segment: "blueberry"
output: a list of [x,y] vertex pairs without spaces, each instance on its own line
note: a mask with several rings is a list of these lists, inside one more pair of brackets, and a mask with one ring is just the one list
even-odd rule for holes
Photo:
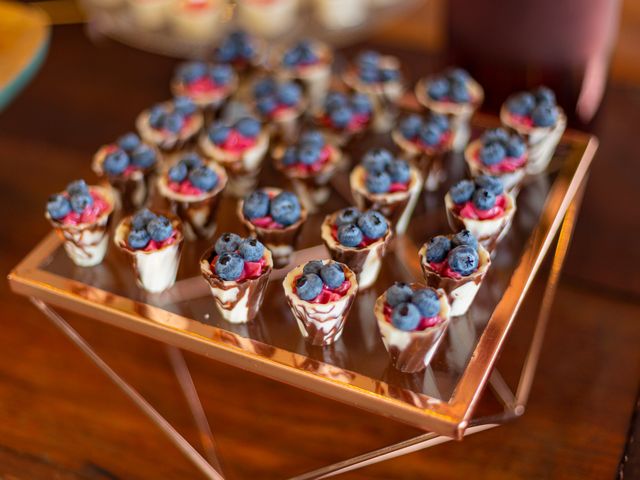
[[216,145],[222,145],[226,141],[229,136],[231,132],[231,128],[220,123],[214,123],[209,127],[208,132],[208,136],[212,143]]
[[455,234],[452,239],[452,245],[455,247],[463,245],[466,245],[476,249],[478,248],[478,241],[474,235],[468,230],[464,229]]
[[302,93],[301,89],[299,85],[293,82],[289,82],[278,86],[276,94],[279,101],[283,104],[287,106],[294,106],[299,103],[301,99]]
[[281,161],[283,165],[288,166],[294,165],[298,162],[297,149],[294,147],[288,147],[283,154],[282,157]]
[[431,238],[427,244],[426,254],[426,258],[427,262],[432,263],[439,263],[444,261],[452,247],[452,243],[449,238],[445,236],[440,235]]
[[180,132],[183,127],[185,122],[184,118],[181,113],[176,112],[172,112],[174,113],[167,114],[164,118],[162,123],[162,127],[172,133],[176,134]]
[[235,253],[226,252],[220,255],[219,255],[216,261],[214,269],[216,274],[224,281],[231,281],[236,280],[241,276],[244,269],[244,260],[239,254]]
[[168,172],[168,177],[170,181],[174,182],[179,183],[183,181],[187,178],[188,172],[186,164],[180,161],[179,163],[171,167]]
[[150,234],[144,229],[139,230],[132,230],[128,233],[127,242],[130,247],[134,249],[144,249],[148,244],[151,239]]
[[441,138],[442,130],[434,123],[425,123],[421,128],[418,135],[421,142],[429,146],[434,146],[439,144]]
[[461,68],[450,68],[446,74],[448,79],[452,81],[456,81],[458,82],[465,83],[469,81],[470,77],[469,73],[465,70]]
[[190,98],[184,96],[180,96],[175,98],[173,103],[174,107],[174,111],[182,115],[183,116],[187,116],[192,114],[196,112],[197,107]]
[[466,84],[465,83],[461,83],[457,81],[453,81],[450,86],[450,96],[453,101],[459,103],[465,103],[471,100],[470,94]]
[[214,249],[216,254],[220,255],[224,253],[237,251],[243,239],[239,235],[229,232],[225,232],[219,236],[214,245]]
[[394,307],[402,303],[409,302],[412,296],[413,291],[409,285],[405,283],[401,282],[395,282],[386,292],[386,302],[389,306]]
[[303,268],[303,274],[313,274],[320,275],[320,272],[324,264],[322,261],[318,260],[314,260],[305,264]]
[[359,76],[361,81],[365,83],[370,84],[378,82],[379,78],[379,70],[375,67],[365,66],[361,66],[359,72]]
[[167,114],[164,105],[159,104],[154,106],[149,109],[149,124],[152,128],[157,129],[161,129],[164,123],[164,120]]
[[137,167],[145,169],[153,166],[156,162],[156,153],[154,149],[149,146],[144,144],[140,144],[139,146],[134,149],[131,155],[131,163]]
[[217,60],[221,62],[231,62],[237,58],[238,54],[238,49],[235,43],[227,37],[217,50],[216,55]]
[[304,274],[296,280],[296,291],[299,298],[305,301],[310,301],[315,299],[322,291],[323,283],[319,275],[311,273],[309,274]]
[[202,159],[197,153],[187,153],[181,156],[180,162],[182,163],[190,170],[197,168],[205,164]]
[[427,88],[427,92],[430,97],[435,100],[441,100],[449,95],[449,83],[446,78],[439,77],[432,80],[429,84]]
[[422,126],[422,120],[417,114],[412,114],[401,121],[399,128],[400,131],[403,136],[408,139],[411,140],[415,139]]
[[377,68],[378,64],[380,60],[380,53],[370,50],[360,53],[357,60],[360,67],[373,67]]
[[392,324],[398,329],[406,331],[414,331],[418,326],[421,319],[420,313],[417,307],[410,303],[402,303],[395,307],[392,312],[391,319]]
[[441,306],[440,304],[440,300],[435,290],[428,288],[415,290],[411,298],[411,303],[417,307],[422,317],[431,318],[436,316],[440,311]]
[[389,165],[387,170],[391,178],[391,182],[405,184],[409,182],[411,174],[410,167],[407,161],[400,159],[394,159]]
[[252,138],[257,137],[260,132],[261,128],[261,123],[257,119],[250,117],[245,117],[236,122],[235,127],[239,133],[245,137]]
[[479,263],[479,257],[476,250],[472,247],[467,245],[463,245],[454,248],[449,254],[448,259],[449,267],[454,271],[464,276],[470,275],[472,273],[477,270]]
[[123,149],[118,149],[106,155],[103,162],[103,168],[105,172],[109,175],[119,175],[123,173],[129,165],[129,157]]
[[71,196],[78,194],[83,193],[89,194],[89,190],[88,186],[84,180],[80,179],[72,182],[67,185],[66,189],[67,193]]
[[293,193],[284,191],[279,194],[271,200],[271,215],[274,221],[284,226],[288,226],[298,221],[301,215],[301,207],[298,198]]
[[381,172],[385,171],[393,159],[393,155],[387,150],[382,148],[378,148],[368,151],[364,156],[362,162],[365,169],[369,172]]
[[267,216],[269,214],[270,202],[270,198],[268,194],[261,190],[257,190],[245,197],[243,204],[243,215],[250,220]]
[[523,138],[516,134],[513,134],[509,139],[506,144],[506,151],[508,156],[514,158],[519,158],[523,156],[526,152],[527,148]]
[[353,207],[348,207],[338,212],[336,216],[335,223],[336,226],[339,226],[356,223],[361,213],[357,208]]
[[557,108],[551,104],[544,103],[539,105],[535,108],[531,114],[531,117],[534,125],[540,127],[549,127],[554,126],[557,120],[558,114]]
[[500,163],[506,156],[506,150],[502,144],[498,142],[492,142],[483,145],[480,150],[479,154],[481,162],[486,165],[495,165]]
[[350,107],[346,106],[341,106],[332,110],[329,114],[330,119],[332,124],[337,128],[346,128],[349,124],[352,118],[353,113]]
[[556,98],[555,94],[552,90],[544,86],[540,86],[534,93],[535,99],[538,104],[542,104],[544,103],[554,105],[556,104]]
[[132,217],[131,224],[131,228],[134,230],[141,230],[146,229],[148,223],[156,217],[156,216],[153,212],[146,208],[139,211]]
[[78,213],[82,213],[85,209],[93,204],[93,198],[90,194],[84,193],[81,193],[71,196],[70,201],[71,207],[74,212]]
[[263,115],[269,115],[278,107],[277,102],[275,98],[271,96],[264,96],[266,97],[259,98],[256,104],[257,110]]
[[370,193],[377,194],[385,193],[389,191],[391,186],[391,177],[386,172],[374,171],[372,172],[368,172],[365,183],[367,189]]
[[263,244],[255,238],[247,238],[242,241],[239,246],[239,254],[243,257],[245,261],[256,262],[260,260],[263,256],[265,248]]
[[398,69],[392,68],[383,68],[379,70],[379,75],[382,82],[389,82],[398,80],[400,77],[400,73]]
[[354,93],[351,99],[351,105],[354,111],[359,114],[369,114],[372,112],[373,108],[371,101],[367,95],[359,93]]
[[502,181],[497,177],[492,176],[488,175],[480,175],[474,179],[475,185],[479,188],[483,188],[488,190],[492,192],[495,196],[502,194],[504,189]]
[[321,150],[313,145],[303,145],[298,149],[298,153],[297,157],[299,162],[304,165],[313,165],[320,157]]
[[329,111],[340,106],[345,106],[348,104],[348,100],[346,96],[341,92],[331,91],[327,95],[324,101],[324,106],[325,110]]
[[55,220],[59,220],[63,218],[70,213],[71,209],[71,205],[69,201],[65,196],[58,194],[49,197],[46,208],[51,218]]
[[297,65],[300,61],[300,52],[296,47],[285,52],[282,62],[285,67],[293,67]]
[[430,115],[427,123],[436,125],[442,132],[448,131],[450,124],[449,119],[447,115],[432,112]]
[[504,143],[508,142],[509,138],[509,134],[506,129],[500,128],[496,128],[494,129],[488,129],[483,133],[481,138],[483,143],[488,143],[495,142]]
[[363,240],[363,232],[355,224],[351,223],[349,224],[345,224],[338,227],[337,234],[338,241],[343,245],[347,247],[357,247]]
[[477,188],[473,195],[473,202],[476,207],[481,210],[488,210],[494,206],[496,202],[496,195],[491,191],[487,189],[483,188]]
[[312,130],[304,133],[301,137],[299,143],[305,145],[312,145],[318,148],[323,148],[326,142],[324,137],[322,133],[318,130]]
[[274,94],[276,89],[276,81],[272,78],[268,77],[261,80],[254,85],[253,92],[255,97],[260,98]]
[[146,229],[150,236],[152,240],[159,242],[166,240],[172,235],[173,231],[173,226],[170,220],[166,217],[159,215],[149,221],[146,227]]
[[200,78],[206,75],[207,71],[207,65],[203,62],[188,62],[182,64],[178,66],[176,74],[179,80],[185,83],[189,84],[194,82]]
[[217,174],[211,169],[205,166],[201,166],[194,169],[189,173],[189,181],[197,188],[204,191],[210,191],[214,189],[217,185],[219,180]]
[[462,204],[470,200],[472,196],[475,189],[474,182],[467,180],[462,180],[451,187],[449,191],[450,196],[452,200],[455,204]]
[[233,76],[233,70],[230,65],[226,64],[219,64],[212,66],[209,70],[209,75],[213,82],[217,85],[225,85],[229,84]]
[[370,210],[365,212],[358,218],[357,225],[366,237],[372,239],[378,239],[383,237],[387,232],[389,227],[386,218],[380,213],[374,210]]
[[332,262],[326,264],[321,268],[320,272],[320,276],[325,285],[330,288],[333,289],[340,287],[345,280],[345,276],[342,268],[339,264]]
[[142,143],[138,135],[134,133],[130,132],[118,138],[117,143],[120,148],[127,151],[131,151],[138,147]]
[[529,115],[535,106],[535,99],[533,95],[527,92],[523,92],[513,95],[507,99],[506,106],[509,112],[513,114],[520,115]]

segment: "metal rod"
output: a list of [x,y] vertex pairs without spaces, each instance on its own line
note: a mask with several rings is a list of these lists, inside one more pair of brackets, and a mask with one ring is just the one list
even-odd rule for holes
[[108,376],[111,381],[125,393],[134,404],[157,426],[161,429],[169,439],[209,480],[224,480],[218,473],[179,432],[132,387],[109,366],[92,348],[62,317],[44,302],[31,296],[30,301],[47,317],[51,320],[53,324],[85,353],[90,360]]
[[216,450],[214,437],[209,423],[187,364],[181,350],[174,346],[167,345],[166,349],[171,364],[199,432],[200,439],[209,463],[216,469],[218,473],[222,476],[222,468]]

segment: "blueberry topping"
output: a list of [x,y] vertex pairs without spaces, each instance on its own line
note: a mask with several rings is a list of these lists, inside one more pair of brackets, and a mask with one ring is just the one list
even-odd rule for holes
[[498,142],[493,142],[482,145],[479,156],[482,163],[489,166],[499,164],[506,156],[506,150],[502,144]]
[[132,164],[139,168],[146,169],[152,167],[156,162],[156,153],[154,149],[147,145],[141,144],[134,149],[131,155],[131,160]]
[[343,245],[350,248],[357,247],[363,240],[363,233],[360,228],[353,224],[346,224],[338,227],[337,234],[338,241]]
[[324,265],[322,261],[318,260],[314,260],[305,264],[303,268],[303,274],[313,274],[320,275],[320,272],[323,266]]
[[336,216],[335,223],[338,227],[339,226],[356,223],[361,213],[357,208],[353,207],[347,207],[339,212]]
[[444,132],[449,129],[449,119],[446,115],[437,113],[431,113],[427,123],[433,124],[440,128],[441,132]]
[[185,180],[188,174],[188,170],[186,164],[182,162],[180,162],[175,165],[169,169],[168,173],[168,177],[170,181],[174,182],[179,183]]
[[277,107],[277,102],[275,98],[270,96],[259,98],[256,104],[258,110],[261,114],[266,115],[270,115]]
[[535,98],[537,103],[539,104],[548,103],[546,104],[556,105],[556,98],[555,94],[552,90],[544,86],[540,86],[534,93]]
[[333,91],[328,93],[324,101],[324,106],[325,110],[329,111],[339,107],[348,105],[348,101],[347,96],[340,92]]
[[217,52],[217,60],[223,62],[231,62],[237,60],[247,60],[252,58],[254,54],[254,48],[251,42],[251,39],[247,33],[243,31],[234,31],[226,37],[220,46]]
[[345,276],[343,270],[340,265],[336,263],[331,262],[324,265],[323,266],[320,271],[320,276],[322,280],[329,288],[334,289],[340,287],[345,280]]
[[296,280],[296,291],[299,298],[305,301],[309,301],[313,300],[321,293],[323,284],[322,280],[319,275],[311,273],[309,274],[304,274]]
[[220,85],[224,86],[230,83],[233,76],[233,70],[230,65],[224,64],[213,65],[209,70],[209,75],[212,80],[216,85]]
[[293,193],[284,191],[279,194],[271,200],[271,215],[274,221],[284,226],[288,226],[298,221],[301,216],[301,207],[298,198]]
[[361,68],[373,67],[377,68],[378,64],[380,60],[380,53],[370,50],[360,53],[357,60],[360,67]]
[[292,49],[285,52],[282,62],[284,66],[288,67],[292,67],[297,65],[300,59],[300,55],[298,50],[294,49]]
[[301,100],[302,92],[300,86],[293,82],[289,82],[278,86],[276,94],[279,101],[283,104],[287,106],[293,106],[297,104]]
[[466,245],[476,249],[478,248],[478,241],[474,235],[468,230],[464,229],[454,235],[452,239],[452,245],[455,247],[463,245]]
[[220,145],[224,144],[228,137],[231,132],[231,128],[227,126],[223,125],[219,123],[213,123],[208,130],[208,136],[212,143],[216,145]]
[[496,202],[496,195],[491,191],[487,189],[483,188],[479,188],[474,192],[473,197],[473,202],[476,207],[480,210],[488,210],[494,206]]
[[399,128],[402,135],[406,138],[410,140],[414,139],[418,134],[422,126],[422,121],[420,117],[416,114],[412,114],[401,121]]
[[237,280],[241,275],[244,269],[244,260],[238,253],[226,252],[218,256],[215,265],[215,272],[222,280],[229,281]]
[[277,84],[273,78],[268,77],[261,80],[254,85],[253,91],[256,98],[260,98],[271,95],[275,92]]
[[455,82],[465,83],[469,81],[470,77],[469,73],[465,70],[461,68],[451,68],[446,72],[447,77],[450,81]]
[[411,303],[402,303],[395,307],[392,312],[391,319],[392,324],[397,328],[406,331],[412,331],[416,329],[420,323],[421,317],[420,312],[416,306]]
[[429,83],[427,90],[428,95],[435,100],[441,100],[449,95],[449,83],[446,78],[438,77]]
[[74,212],[78,213],[82,213],[85,209],[93,204],[93,198],[90,194],[86,193],[79,193],[71,196],[70,201],[71,207]]
[[531,114],[531,118],[535,126],[544,127],[549,127],[554,126],[557,120],[558,114],[557,108],[551,104],[544,103],[539,105],[535,108]]
[[313,165],[320,157],[321,152],[319,148],[313,145],[307,145],[309,144],[301,146],[298,150],[298,154],[297,157],[299,162],[304,165]]
[[475,188],[474,183],[468,180],[462,180],[451,187],[449,191],[450,196],[452,201],[456,204],[462,204],[470,200],[474,192]]
[[385,217],[380,213],[374,210],[369,210],[361,215],[358,219],[357,224],[361,231],[367,238],[374,239],[382,238],[388,232],[388,223]]
[[229,232],[224,232],[216,241],[214,247],[216,254],[220,255],[227,252],[233,252],[237,251],[243,239],[239,235]]
[[189,181],[197,188],[201,190],[209,192],[214,189],[217,185],[219,180],[217,174],[211,169],[204,166],[200,166],[192,170],[189,174]]
[[435,236],[429,240],[427,244],[426,255],[427,262],[432,263],[439,263],[444,261],[452,247],[452,242],[445,236]]
[[88,186],[84,180],[80,179],[72,182],[67,185],[66,189],[67,193],[71,196],[76,195],[82,193],[89,194],[89,190]]
[[180,115],[187,116],[191,115],[197,111],[197,107],[193,101],[189,98],[185,96],[179,96],[174,99],[174,111],[180,114]]
[[147,228],[148,223],[156,217],[156,216],[153,212],[146,208],[137,212],[132,218],[131,222],[131,226],[132,230],[143,230]]
[[138,135],[134,133],[130,132],[120,137],[117,141],[119,147],[126,151],[131,151],[138,147],[142,143]]
[[256,190],[244,198],[243,209],[243,215],[250,220],[267,216],[269,214],[270,198],[268,194],[261,190]]
[[417,307],[422,317],[431,318],[436,316],[440,311],[441,306],[440,304],[440,300],[435,290],[430,288],[422,289],[414,291],[410,301]]
[[454,248],[450,253],[448,259],[449,267],[454,271],[464,276],[470,275],[472,273],[477,270],[479,263],[479,257],[475,248],[467,245],[463,245]]
[[382,68],[379,72],[380,80],[383,82],[397,81],[400,77],[400,73],[399,70],[392,68]]
[[207,65],[203,62],[189,62],[181,64],[178,68],[176,75],[179,80],[185,83],[189,84],[194,82],[200,78],[205,76],[207,72]]
[[436,146],[440,141],[442,130],[434,123],[427,123],[422,126],[419,131],[418,135],[421,142],[426,145],[431,146]]
[[185,153],[181,158],[180,162],[185,164],[188,169],[191,170],[204,165],[202,158],[198,154],[194,153]]
[[263,244],[255,238],[248,238],[241,241],[239,248],[239,254],[243,257],[245,261],[253,262],[257,262],[263,257],[265,248]]
[[504,189],[502,182],[498,177],[487,175],[480,175],[474,179],[475,185],[479,188],[483,188],[488,190],[492,192],[495,196],[502,194]]
[[147,225],[146,229],[150,236],[153,241],[160,242],[167,240],[172,234],[173,232],[173,226],[170,220],[166,217],[159,215],[149,221]]
[[367,95],[359,93],[354,93],[351,99],[351,104],[354,111],[359,114],[371,114],[373,107],[371,101]]
[[366,153],[362,161],[363,166],[369,173],[374,172],[381,172],[385,171],[393,159],[393,155],[386,149],[379,148],[377,149],[373,149]]
[[300,140],[300,144],[305,145],[311,145],[317,148],[323,148],[325,145],[325,139],[322,133],[318,130],[311,130],[306,132],[301,136]]
[[519,158],[523,156],[526,152],[527,147],[522,137],[518,135],[514,135],[509,138],[506,144],[506,151],[508,156],[514,158]]
[[329,116],[330,120],[334,127],[341,129],[346,128],[349,124],[352,118],[352,110],[347,106],[340,106],[330,111]]
[[396,282],[386,291],[386,302],[389,306],[394,307],[402,303],[409,302],[412,296],[413,291],[409,285],[405,283],[401,282]]
[[507,100],[506,105],[507,110],[513,114],[518,115],[529,115],[535,106],[536,103],[533,95],[527,92],[524,92],[513,95]]
[[166,115],[162,122],[162,128],[163,128],[172,133],[176,133],[180,132],[185,123],[184,118],[181,113],[175,112]]
[[235,127],[241,135],[245,136],[243,137],[253,138],[257,137],[260,132],[261,128],[261,124],[257,119],[249,117],[244,117],[238,121],[235,125]]
[[138,230],[131,230],[128,235],[127,242],[130,247],[134,249],[144,249],[148,244],[151,238],[148,232],[144,229],[140,229]]
[[456,81],[452,81],[450,87],[450,92],[451,100],[458,103],[462,103],[469,102],[471,98],[466,84]]
[[155,105],[149,109],[149,124],[152,128],[157,129],[162,128],[166,114],[167,113],[165,109],[164,105],[159,104]]
[[298,162],[297,149],[294,147],[288,147],[283,153],[281,161],[284,166],[289,166],[294,165]]
[[105,172],[109,175],[119,175],[123,173],[129,165],[129,158],[124,150],[118,149],[106,155],[103,162],[103,168]]
[[391,177],[385,172],[374,171],[367,174],[365,185],[368,191],[374,194],[378,194],[385,193],[389,191],[391,186]]
[[509,138],[509,134],[506,129],[500,128],[491,129],[487,130],[483,133],[481,138],[483,143],[490,143],[495,142],[504,143],[508,142]]
[[63,218],[71,212],[71,205],[69,201],[65,196],[58,194],[49,197],[46,208],[51,218],[55,220],[59,220]]

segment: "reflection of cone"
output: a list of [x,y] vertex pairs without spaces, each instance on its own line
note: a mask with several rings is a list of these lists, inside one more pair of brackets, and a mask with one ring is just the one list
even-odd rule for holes
[[500,114],[501,122],[524,137],[528,146],[528,160],[526,169],[528,174],[538,174],[542,172],[546,169],[554,154],[557,146],[566,128],[567,118],[563,111],[558,107],[559,113],[556,125],[552,127],[527,127],[513,122],[507,108],[503,105]]
[[491,263],[489,252],[483,247],[480,244],[478,248],[479,260],[479,265],[477,270],[468,276],[464,276],[458,279],[440,276],[437,272],[433,271],[427,262],[426,258],[429,243],[425,243],[419,251],[420,262],[427,285],[436,289],[440,288],[446,292],[448,300],[450,304],[450,317],[464,315],[467,311],[472,303]]
[[114,235],[114,243],[131,259],[138,283],[145,290],[151,292],[161,292],[169,288],[174,284],[179,265],[183,241],[182,227],[179,219],[172,215],[166,214],[171,221],[177,236],[175,242],[153,251],[136,250],[129,248],[127,240],[131,227],[131,217],[124,218],[118,226]]
[[372,209],[380,211],[389,221],[394,227],[397,234],[402,234],[405,232],[421,191],[423,182],[420,174],[415,168],[411,167],[411,177],[406,191],[400,191],[391,193],[373,194],[368,191],[365,184],[366,174],[366,170],[362,165],[358,165],[352,171],[350,175],[350,185],[352,194],[359,209],[364,210]]
[[85,267],[94,266],[102,262],[107,250],[108,244],[108,229],[111,216],[114,206],[114,199],[110,189],[91,185],[90,189],[98,193],[108,204],[109,208],[98,217],[95,222],[75,225],[69,225],[58,222],[50,218],[47,212],[47,217],[53,226],[59,237],[64,240],[64,247],[67,254],[76,265]]
[[[386,302],[386,292],[377,299],[374,311],[383,342],[391,358],[393,365],[399,370],[406,373],[414,373],[425,369],[431,360],[439,345],[449,324],[449,305],[444,291],[438,290],[441,307],[439,315],[442,319],[439,324],[421,331],[406,331],[398,329],[385,319],[384,306]],[[417,284],[411,284],[412,289],[422,288]]]
[[478,157],[478,152],[482,146],[482,140],[476,140],[469,144],[464,153],[464,157],[472,177],[476,177],[484,174],[499,177],[505,190],[515,194],[518,190],[525,176],[526,170],[526,165],[519,168],[512,172],[498,172],[492,171],[483,164]]
[[373,285],[378,276],[387,247],[392,237],[392,229],[389,228],[385,236],[365,247],[359,248],[347,247],[339,243],[333,236],[332,231],[332,227],[335,223],[336,214],[326,216],[321,228],[321,237],[334,260],[345,264],[357,275],[359,289],[363,290]]
[[[284,291],[291,310],[306,341],[314,345],[330,345],[339,339],[342,333],[346,318],[350,310],[358,290],[358,286],[355,274],[345,265],[341,265],[345,274],[346,279],[352,284],[345,294],[338,300],[324,304],[308,302],[301,299],[294,291],[294,286],[296,278],[302,275],[304,265],[299,265],[288,273],[283,282]],[[324,265],[330,260],[323,260]]]
[[265,249],[266,269],[258,278],[239,281],[226,281],[219,278],[211,269],[211,263],[216,255],[213,246],[203,254],[200,260],[201,273],[209,285],[217,307],[223,318],[232,323],[245,323],[253,320],[258,313],[263,300],[273,264],[270,251]]

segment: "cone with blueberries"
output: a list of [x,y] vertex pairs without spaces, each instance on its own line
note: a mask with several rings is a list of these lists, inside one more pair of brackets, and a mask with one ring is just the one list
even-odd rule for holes
[[299,85],[293,81],[280,81],[272,77],[266,77],[256,83],[253,90],[256,112],[263,117],[266,122],[275,125],[274,135],[286,142],[293,142],[298,135],[301,117],[306,109],[307,102]]
[[358,284],[355,273],[344,264],[330,260],[316,260],[297,266],[287,274],[283,282],[284,291],[291,310],[297,322],[302,335],[309,344],[323,346],[332,344],[338,340],[342,334],[346,319],[358,290]]
[[331,90],[327,95],[322,104],[314,113],[314,119],[316,124],[321,127],[331,142],[339,146],[344,146],[354,137],[360,135],[369,128],[373,115],[373,104],[367,95],[356,92],[349,94]]
[[201,273],[209,285],[217,307],[222,317],[232,323],[246,323],[251,321],[255,318],[259,311],[273,266],[271,253],[261,242],[254,238],[243,238],[236,234],[227,232],[219,236],[212,247],[203,254],[200,260]]
[[414,373],[422,371],[428,366],[444,336],[450,321],[450,309],[446,293],[442,290],[437,290],[417,284],[409,284],[397,282],[376,299],[374,311],[382,339],[395,368],[406,373]]
[[154,293],[161,292],[174,285],[179,265],[183,242],[182,224],[177,216],[170,214],[160,214],[145,208],[134,215],[126,217],[117,226],[114,236],[114,244],[130,258],[136,277],[138,285],[146,291]]
[[392,229],[387,219],[380,213],[374,210],[370,210],[363,212],[354,207],[348,207],[325,217],[321,227],[321,237],[334,260],[345,264],[356,274],[359,288],[363,290],[372,286],[378,277],[384,256],[392,237]]
[[455,234],[434,236],[421,247],[419,254],[420,262],[427,285],[436,289],[441,289],[446,292],[450,306],[450,313],[452,317],[466,314],[474,299],[491,264],[490,254],[478,241],[470,231],[462,230]]
[[233,68],[229,65],[224,63],[216,64],[210,64],[198,61],[193,61],[180,64],[177,69],[171,82],[171,90],[174,95],[187,97],[200,108],[218,108],[237,88],[238,80]]
[[313,107],[321,104],[327,93],[331,79],[331,71],[333,59],[333,54],[330,47],[325,43],[313,40],[302,40],[283,52],[279,73],[282,77],[299,81],[303,84]]

